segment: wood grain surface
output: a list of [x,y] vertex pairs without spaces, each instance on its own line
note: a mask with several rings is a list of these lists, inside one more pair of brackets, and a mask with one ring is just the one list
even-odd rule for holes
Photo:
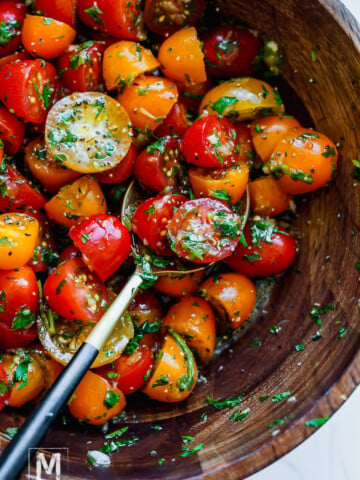
[[[110,425],[112,430],[125,424],[130,427],[125,438],[140,437],[136,445],[123,448],[112,456],[112,463],[109,469],[92,468],[85,462],[87,450],[100,448],[104,441],[97,429],[74,422],[69,425],[58,424],[45,440],[43,447],[69,447],[70,460],[68,478],[144,479],[242,479],[280,457],[311,435],[314,429],[305,425],[306,420],[331,415],[346,399],[360,381],[360,335],[358,301],[360,294],[359,272],[355,269],[355,262],[360,260],[360,186],[355,183],[352,174],[352,159],[359,158],[360,146],[359,104],[360,92],[360,43],[359,26],[338,1],[290,0],[224,0],[217,2],[221,13],[235,17],[283,45],[283,75],[305,105],[315,127],[340,144],[340,158],[337,176],[329,188],[307,196],[300,204],[295,224],[301,235],[299,256],[290,271],[278,282],[266,309],[262,309],[230,350],[225,351],[204,370],[205,380],[201,382],[187,402],[177,405],[162,405],[136,397],[130,402],[126,418],[118,425]],[[234,410],[218,411],[204,404],[206,393],[215,399],[244,394],[243,401],[237,410],[251,409],[245,421],[235,423],[228,418]],[[314,304],[335,304],[335,309],[323,316],[320,339],[316,340],[320,328],[308,314]],[[181,459],[182,435],[195,437],[191,447],[204,442],[204,448],[195,454]],[[3,412],[0,416],[1,430],[22,423],[22,414],[15,418]],[[290,391],[291,397],[272,403],[272,395]],[[269,333],[269,327],[280,324],[282,330],[276,335]],[[305,347],[303,351],[297,353],[295,346],[303,342]],[[261,343],[260,347],[248,348],[255,339]],[[311,49],[316,49],[317,59],[312,62]],[[347,330],[345,336],[340,339],[339,328]],[[163,430],[151,429],[155,421]],[[267,427],[280,419],[284,421],[271,428]],[[158,458],[165,458],[163,465],[158,465]],[[271,396],[262,403],[258,397]],[[0,446],[7,442],[2,436]]]

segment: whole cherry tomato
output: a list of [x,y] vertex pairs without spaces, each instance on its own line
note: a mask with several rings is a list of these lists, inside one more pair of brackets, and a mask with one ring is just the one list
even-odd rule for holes
[[260,176],[249,183],[250,209],[256,214],[262,216],[274,217],[290,209],[294,208],[293,197],[282,190],[279,185],[279,182],[271,176]]
[[20,149],[23,143],[24,139],[25,127],[24,123],[12,114],[10,113],[8,109],[4,107],[0,107],[0,139],[4,142],[5,146],[5,151],[11,155],[16,154]]
[[47,17],[55,19],[59,21],[64,22],[73,27],[75,26],[75,8],[76,0],[53,0],[50,2],[47,0],[35,0],[35,8],[36,12],[40,12]]
[[53,266],[57,261],[59,257],[56,251],[56,246],[52,231],[50,227],[49,222],[45,216],[38,210],[30,208],[26,210],[28,215],[38,220],[39,224],[39,230],[37,242],[34,250],[34,254],[27,263],[28,266],[32,268],[34,272],[38,272],[46,270],[51,266]]
[[16,0],[2,0],[0,3],[0,23],[1,27],[0,46],[0,56],[2,57],[10,54],[16,51],[21,42],[21,30],[25,17],[27,9],[24,3]]
[[188,1],[180,0],[170,0],[166,2],[159,0],[146,0],[144,13],[145,17],[145,23],[152,32],[164,35],[172,33],[181,28],[194,25],[201,16],[205,7],[205,3],[204,0],[192,0]]
[[7,325],[0,322],[0,350],[13,349],[22,348],[28,345],[34,341],[38,336],[38,330],[37,325],[33,325],[32,327],[15,330],[13,330]]
[[159,138],[170,135],[176,135],[182,137],[185,133],[190,124],[189,120],[186,116],[186,108],[184,104],[179,102],[174,105],[165,119],[161,125],[157,127],[154,133]]

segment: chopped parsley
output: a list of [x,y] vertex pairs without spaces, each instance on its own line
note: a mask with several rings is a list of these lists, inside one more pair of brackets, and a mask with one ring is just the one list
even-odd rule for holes
[[239,100],[235,97],[231,97],[225,96],[214,102],[210,103],[209,105],[212,109],[216,111],[221,115],[223,115],[224,111],[227,107],[236,104]]
[[206,395],[206,400],[205,405],[209,405],[214,407],[216,409],[220,410],[224,408],[234,408],[240,404],[244,396],[245,395],[241,394],[235,397],[228,397],[222,400],[215,400],[210,397],[210,396]]
[[316,418],[309,420],[305,422],[305,425],[308,426],[316,428],[323,425],[328,421],[329,417],[328,416],[326,417]]
[[20,312],[17,312],[13,321],[11,329],[13,330],[17,330],[25,328],[31,325],[35,320],[35,316],[33,312],[25,305],[20,308]]
[[139,324],[135,321],[133,322],[134,328],[134,337],[130,340],[125,349],[124,353],[128,355],[132,355],[136,350],[141,342],[144,335],[150,333],[159,332],[161,323],[159,319],[158,321],[154,322],[150,322],[146,321],[141,325],[137,325]]
[[275,403],[291,396],[291,394],[288,390],[288,392],[284,392],[279,394],[274,394],[272,397],[272,402]]
[[95,23],[97,24],[105,27],[105,24],[103,20],[99,15],[103,15],[103,13],[98,7],[96,2],[95,1],[93,6],[89,8],[84,10],[84,13],[88,14]]
[[228,192],[224,189],[218,189],[214,191],[216,192],[212,192],[210,196],[215,199],[227,201],[230,201],[231,199],[231,198]]
[[233,420],[235,423],[238,422],[242,421],[246,419],[250,413],[250,409],[248,407],[248,409],[241,411],[236,412],[234,413],[230,416],[230,420]]
[[120,400],[120,395],[113,390],[109,389],[111,390],[107,390],[106,395],[104,402],[104,405],[109,409],[114,407]]

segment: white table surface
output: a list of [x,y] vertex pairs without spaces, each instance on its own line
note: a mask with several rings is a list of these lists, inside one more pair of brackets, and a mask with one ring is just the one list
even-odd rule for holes
[[[341,408],[331,417],[329,421],[308,439],[288,454],[268,467],[249,477],[248,480],[360,480],[360,387],[358,387]],[[343,0],[344,3],[360,21],[360,0]]]

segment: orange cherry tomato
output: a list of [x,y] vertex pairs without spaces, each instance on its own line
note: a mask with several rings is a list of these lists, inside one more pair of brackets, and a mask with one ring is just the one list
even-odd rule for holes
[[239,327],[244,321],[248,319],[255,305],[256,299],[256,292],[255,287],[251,280],[244,275],[236,273],[225,273],[209,278],[201,285],[200,290],[204,295],[206,300],[213,306],[224,321],[233,329]]
[[154,285],[154,288],[161,293],[162,293],[171,297],[180,297],[194,294],[198,288],[199,284],[202,279],[204,275],[204,271],[199,271],[191,274],[179,275],[178,277],[166,276],[162,276],[158,279]]
[[293,197],[282,190],[279,185],[279,182],[270,176],[261,176],[249,183],[250,207],[253,212],[258,215],[270,217],[274,217],[292,208],[293,202]]
[[47,202],[44,207],[48,217],[52,220],[69,228],[74,225],[80,223],[83,218],[99,213],[107,213],[107,206],[105,198],[99,184],[90,176],[82,176],[76,181],[61,188],[60,191]]
[[254,146],[257,153],[263,162],[269,161],[270,157],[273,152],[276,145],[286,134],[294,128],[302,126],[294,117],[285,115],[272,115],[270,116],[265,116],[252,121],[250,128]]
[[95,373],[88,371],[76,389],[68,404],[70,412],[74,417],[93,425],[100,425],[105,423],[123,410],[126,405],[126,400],[124,395],[117,387],[112,387],[108,381]]
[[132,83],[136,77],[144,73],[152,71],[159,67],[159,63],[150,50],[145,48],[141,44],[131,41],[124,40],[113,44],[105,50],[103,60],[103,76],[107,90],[112,90],[116,88],[124,88]]
[[21,267],[27,263],[34,254],[34,250],[37,243],[39,228],[39,222],[35,218],[23,213],[8,213],[0,215],[0,270],[9,270]]
[[48,59],[54,58],[62,54],[70,45],[75,40],[76,32],[72,27],[65,23],[51,18],[35,15],[29,15],[25,18],[22,30],[22,42],[24,47],[31,55]]
[[238,202],[242,197],[246,189],[248,182],[249,174],[249,170],[246,163],[241,163],[225,169],[190,168],[188,172],[191,185],[196,197],[209,197],[232,202],[234,204]]
[[29,352],[17,350],[19,351],[4,353],[1,360],[1,363],[5,370],[12,385],[11,395],[8,401],[8,405],[14,407],[20,407],[26,403],[34,399],[42,392],[45,387],[45,381],[43,371],[39,362]]
[[269,170],[278,181],[281,188],[284,192],[292,194],[301,194],[311,192],[326,185],[332,179],[336,169],[338,157],[338,153],[335,144],[326,136],[311,129],[299,128],[295,128],[283,137],[277,144],[271,157],[269,164]]
[[62,371],[63,370],[63,366],[52,358],[51,358],[47,352],[40,350],[37,348],[31,352],[31,356],[40,364],[42,370],[45,383],[45,389],[48,390],[53,384]]
[[57,162],[48,156],[48,151],[42,137],[38,137],[27,144],[25,148],[25,161],[32,175],[51,193],[55,193],[66,184],[75,180],[81,176],[81,174],[56,163]]
[[181,401],[185,399],[189,396],[196,385],[198,374],[196,363],[192,353],[186,343],[177,332],[170,330],[164,339],[162,347],[156,359],[155,367],[151,376],[147,383],[141,390],[151,398],[159,401],[172,403]]
[[204,60],[204,55],[202,51],[200,42],[197,36],[196,29],[193,27],[182,29],[174,33],[161,44],[158,56],[162,70],[165,76],[180,83],[193,84],[205,82],[207,79]]
[[163,319],[162,326],[169,327],[179,333],[185,340],[192,351],[198,356],[203,364],[210,360],[214,352],[216,336],[216,327],[215,316],[212,309],[207,301],[199,297],[193,296],[182,298],[177,304],[173,305]]
[[124,91],[118,95],[117,100],[126,110],[134,127],[137,127],[143,130],[148,129],[153,130],[162,123],[178,99],[178,90],[176,84],[167,79],[153,76],[143,76],[136,79],[133,84],[127,87]]

